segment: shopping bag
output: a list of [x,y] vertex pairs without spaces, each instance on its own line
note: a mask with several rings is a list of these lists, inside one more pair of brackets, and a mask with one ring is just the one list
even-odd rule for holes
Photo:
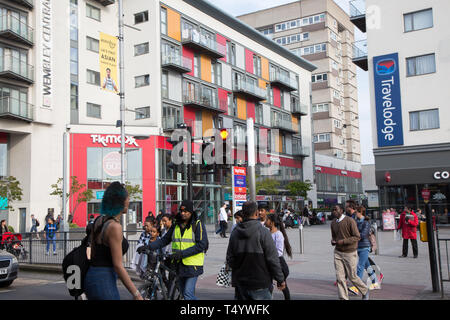
[[231,286],[231,271],[227,271],[226,266],[226,264],[224,264],[219,271],[218,276],[217,274],[216,284],[217,286],[226,287],[226,288]]

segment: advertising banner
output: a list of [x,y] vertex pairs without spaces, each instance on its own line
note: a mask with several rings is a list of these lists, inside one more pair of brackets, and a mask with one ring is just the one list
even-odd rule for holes
[[382,214],[383,224],[383,230],[395,230],[396,226],[395,225],[395,214],[391,212],[386,212]]
[[403,136],[401,106],[401,97],[399,73],[398,53],[389,54],[387,55],[373,57],[374,75],[374,79],[376,112],[378,147],[382,147],[403,145]]
[[115,92],[118,92],[117,69],[118,69],[117,56],[118,41],[117,37],[113,36],[100,32],[99,53],[100,70],[101,88],[104,90]]

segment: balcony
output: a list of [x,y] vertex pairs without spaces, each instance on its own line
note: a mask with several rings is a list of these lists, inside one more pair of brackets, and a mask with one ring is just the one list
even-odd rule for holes
[[9,14],[4,15],[0,16],[0,37],[19,42],[26,45],[31,46],[33,45],[33,29],[23,22]]
[[274,119],[273,117],[272,119],[271,126],[273,129],[277,129],[291,133],[298,133],[298,129],[294,129],[292,121],[289,116],[285,116],[287,117],[280,118],[278,117]]
[[212,111],[221,112],[221,113],[226,112],[228,105],[226,100],[219,100],[216,92],[211,89],[203,87],[196,86],[193,88],[188,89],[185,87],[183,91],[183,104],[190,107],[207,109]]
[[292,155],[295,157],[308,157],[311,155],[310,148],[308,147],[294,144],[292,150]]
[[176,129],[177,129],[177,125],[183,122],[180,116],[176,116],[175,115],[171,116],[166,116],[162,118],[162,126],[164,131],[172,131]]
[[31,9],[34,7],[34,3],[33,2],[35,1],[31,0],[10,0],[11,2],[16,3],[23,6],[28,8]]
[[162,56],[162,67],[166,69],[169,69],[176,72],[183,73],[187,73],[191,72],[192,68],[192,60],[188,59],[189,58],[184,57],[180,54],[174,53],[176,52],[172,52],[170,53]]
[[181,41],[184,46],[191,48],[196,51],[200,53],[204,54],[216,59],[222,58],[226,56],[226,46],[218,43],[217,42],[201,32],[200,30],[193,28],[195,29],[182,29],[182,37]]
[[274,71],[270,72],[270,81],[272,85],[275,85],[284,89],[284,90],[289,92],[298,90],[298,87],[295,79],[290,78],[289,76],[278,71]]
[[94,0],[97,2],[103,5],[103,6],[107,6],[115,3],[115,0]]
[[0,56],[0,78],[6,78],[25,82],[31,85],[34,81],[34,67],[22,61],[18,58],[14,57],[10,54]]
[[361,40],[356,42],[352,44],[353,50],[353,56],[352,60],[354,64],[355,64],[362,69],[366,71],[368,71],[368,57],[367,44],[367,40]]
[[34,119],[33,114],[34,109],[32,105],[26,102],[10,97],[4,97],[0,99],[0,118],[10,119],[23,120],[31,123]]
[[363,32],[365,33],[366,31],[366,11],[365,0],[354,0],[350,2],[350,21],[359,29]]
[[252,100],[261,101],[267,100],[267,93],[266,89],[263,89],[257,86],[255,82],[248,81],[244,78],[240,78],[239,80],[233,80],[233,92],[235,93],[242,94],[248,98]]
[[300,102],[298,98],[291,100],[291,110],[292,114],[297,115],[305,116],[308,115],[309,111],[309,106]]

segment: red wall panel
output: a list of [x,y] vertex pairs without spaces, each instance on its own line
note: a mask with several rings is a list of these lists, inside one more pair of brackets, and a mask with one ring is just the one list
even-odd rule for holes
[[253,58],[254,53],[251,51],[247,49],[245,49],[245,55],[246,71],[250,73],[254,73]]

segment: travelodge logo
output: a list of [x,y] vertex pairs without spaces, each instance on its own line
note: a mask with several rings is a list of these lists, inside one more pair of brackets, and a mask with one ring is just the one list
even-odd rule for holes
[[396,65],[395,60],[391,59],[386,59],[388,60],[383,60],[378,62],[376,65],[376,70],[377,74],[382,75],[388,75],[394,73],[396,69]]

